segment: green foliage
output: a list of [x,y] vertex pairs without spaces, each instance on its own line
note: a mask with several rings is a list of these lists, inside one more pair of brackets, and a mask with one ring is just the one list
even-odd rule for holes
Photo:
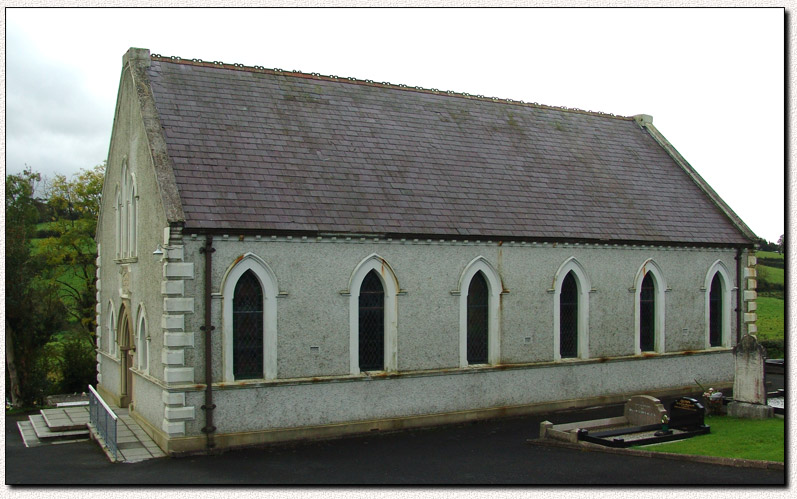
[[784,270],[785,269],[761,265],[756,266],[758,282],[764,281],[769,284],[780,285],[781,289],[784,284]]
[[33,197],[36,185],[42,177],[27,167],[20,175],[6,175],[5,195],[6,225],[6,354],[7,376],[6,393],[16,405],[31,405],[42,402],[48,390],[48,360],[43,348],[53,335],[64,327],[65,309],[57,294],[57,287],[40,277],[45,267],[45,262],[31,252],[31,239],[39,216]]
[[711,433],[683,440],[651,446],[642,446],[645,450],[670,453],[724,457],[783,462],[785,449],[784,436],[784,419],[774,418],[763,420],[751,420],[735,418],[724,416],[711,416],[706,418],[706,424],[710,425]]
[[[65,319],[66,311],[58,296],[57,289],[48,283],[35,277],[28,281],[26,286],[13,286],[19,289],[7,294],[7,337],[11,335],[16,371],[19,378],[19,397],[23,405],[42,404],[51,386],[50,371],[51,357],[45,346],[57,332],[66,327]],[[10,305],[9,301],[22,302],[18,305]]]
[[[20,175],[6,175],[6,393],[17,407],[40,405],[53,390],[85,391],[87,384],[94,382],[95,368],[94,348],[96,277],[95,267],[96,246],[93,240],[99,208],[104,165],[80,172],[71,181],[59,174],[46,190],[46,202],[33,197],[42,176],[28,168]],[[46,239],[33,239],[39,231],[46,231]]]
[[785,281],[784,276],[784,269],[782,268],[771,267],[762,265],[757,265],[757,289],[759,293],[768,296],[784,297],[784,285]]
[[48,375],[49,371],[49,361],[48,357],[44,351],[41,350],[33,353],[33,357],[26,359],[26,362],[18,367],[21,373],[20,394],[20,406],[25,407],[44,406],[46,402],[46,396],[52,393],[52,381]]
[[42,276],[58,285],[62,299],[68,310],[70,322],[80,325],[85,340],[93,344],[96,321],[94,312],[96,291],[96,244],[94,240],[104,173],[104,165],[99,165],[89,170],[83,170],[70,180],[62,175],[57,175],[50,185],[48,191],[48,205],[56,216],[47,226],[47,230],[51,236],[41,240],[37,247],[37,253],[45,259],[49,269]]
[[766,358],[771,359],[781,359],[785,358],[785,343],[783,339],[771,339],[767,340],[760,340],[759,342],[766,350]]
[[93,346],[82,338],[76,337],[70,337],[50,345],[53,351],[51,358],[54,364],[56,376],[54,380],[58,393],[79,393],[87,391],[87,385],[96,383],[96,358]]
[[756,242],[760,250],[764,252],[781,252],[782,250],[781,246],[777,243],[769,242],[762,238],[759,238]]
[[38,212],[33,197],[33,193],[37,183],[41,181],[41,174],[32,172],[31,167],[27,167],[20,175],[10,175],[6,176],[5,197],[6,220],[7,228],[11,227],[22,230],[25,235],[29,237],[38,218]]

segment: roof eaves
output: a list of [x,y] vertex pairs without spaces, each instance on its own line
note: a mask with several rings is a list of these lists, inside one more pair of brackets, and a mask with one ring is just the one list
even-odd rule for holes
[[337,238],[341,240],[370,239],[374,238],[401,241],[422,241],[428,243],[450,241],[464,242],[468,241],[493,242],[500,244],[511,242],[526,244],[570,244],[574,245],[621,246],[691,248],[736,248],[742,246],[751,246],[738,243],[713,241],[697,241],[689,239],[660,240],[656,239],[647,240],[618,237],[600,238],[588,238],[572,236],[550,236],[485,234],[477,233],[458,234],[450,233],[408,232],[332,232],[324,230],[291,230],[287,229],[201,226],[194,225],[182,227],[183,234],[209,235],[219,235],[232,237],[249,236],[305,238]]

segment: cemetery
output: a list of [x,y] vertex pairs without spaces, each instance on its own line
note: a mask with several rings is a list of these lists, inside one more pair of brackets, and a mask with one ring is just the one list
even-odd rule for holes
[[635,395],[629,398],[624,405],[623,416],[593,420],[556,424],[549,421],[542,422],[540,426],[540,438],[573,443],[591,444],[619,448],[668,442],[710,433],[711,429],[704,419],[707,414],[724,415],[744,419],[765,419],[784,414],[785,394],[783,389],[767,391],[766,372],[783,372],[783,361],[773,363],[766,360],[766,351],[754,335],[746,334],[733,349],[734,357],[734,371],[733,398],[727,397],[720,391],[710,388],[703,391],[703,404],[695,398],[684,396],[674,399],[667,410],[659,399],[648,395]]
[[612,447],[624,448],[634,445],[642,445],[672,441],[709,433],[711,428],[704,421],[705,407],[695,399],[690,397],[680,397],[671,403],[669,412],[665,409],[660,400],[647,395],[638,395],[630,398],[625,404],[623,416],[598,420],[578,422],[559,425],[554,425],[548,421],[541,423],[540,432],[541,438],[551,438],[571,442],[585,442]]

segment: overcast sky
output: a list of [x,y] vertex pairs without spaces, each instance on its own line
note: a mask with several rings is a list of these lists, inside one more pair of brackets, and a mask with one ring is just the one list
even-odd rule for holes
[[783,9],[518,9],[414,10],[398,9],[288,10],[266,9],[6,9],[6,172],[19,173],[26,164],[46,175],[75,173],[106,160],[123,55],[130,46],[150,49],[152,53],[391,82],[624,115],[651,114],[658,129],[758,235],[774,242],[784,231],[784,16]]

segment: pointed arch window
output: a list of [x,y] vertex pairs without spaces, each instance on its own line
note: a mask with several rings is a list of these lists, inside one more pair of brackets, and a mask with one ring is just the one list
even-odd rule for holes
[[384,370],[385,366],[384,357],[385,319],[385,293],[380,279],[375,270],[371,270],[363,280],[360,290],[359,299],[359,349],[358,356],[360,370],[366,371],[375,370]]
[[467,304],[467,364],[484,364],[488,362],[489,300],[489,289],[483,273],[479,270],[472,278],[468,289]]
[[117,342],[116,325],[115,315],[113,302],[109,302],[109,314],[107,327],[108,335],[108,340],[106,348],[105,347],[106,352],[113,356],[116,356],[116,346]]
[[722,346],[723,316],[723,295],[722,284],[719,273],[715,273],[711,284],[709,298],[709,346],[716,347]]
[[138,368],[141,370],[146,372],[148,369],[149,340],[145,315],[142,310],[138,313],[140,314],[138,331],[138,344],[137,348],[138,352]]
[[277,378],[277,308],[278,284],[276,275],[267,263],[260,257],[252,253],[246,253],[233,261],[224,274],[219,292],[222,296],[222,336],[223,348],[222,369],[224,382],[231,382],[244,379],[265,379],[269,380]]
[[127,162],[123,159],[120,183],[116,185],[116,225],[115,229],[116,257],[120,259],[133,258],[137,256],[137,228],[138,206],[138,195],[135,174],[130,172]]
[[640,312],[639,321],[640,347],[641,351],[655,351],[655,311],[656,307],[655,298],[655,283],[652,273],[648,272],[643,280],[640,292],[639,301]]
[[400,292],[399,282],[390,264],[378,254],[371,254],[358,263],[352,271],[346,290],[340,293],[349,297],[349,370],[352,375],[358,375],[365,371],[379,371],[392,372],[398,369],[398,343],[397,316],[398,296]]
[[732,292],[738,290],[731,285],[732,281],[730,272],[722,261],[717,260],[710,268],[706,276],[703,288],[705,293],[705,348],[720,347],[727,347],[731,346],[732,304]]
[[233,374],[236,379],[256,379],[264,377],[263,370],[263,295],[262,288],[254,272],[247,270],[237,281],[233,297]]
[[115,224],[116,222],[115,233],[116,258],[121,258],[122,252],[122,240],[121,236],[122,232],[122,195],[119,189],[118,184],[116,187],[116,203]]
[[501,326],[499,305],[501,300],[500,296],[504,288],[502,278],[496,269],[482,256],[478,256],[469,262],[462,271],[455,294],[459,295],[460,309],[459,359],[461,368],[476,364],[499,364],[501,359],[500,350],[500,336]]
[[135,178],[131,177],[129,182],[130,182],[129,216],[130,220],[129,219],[128,252],[128,256],[133,257],[137,257],[137,235],[136,231],[137,227],[138,203],[138,196]]
[[578,288],[575,276],[571,270],[565,277],[563,281],[559,298],[559,304],[560,325],[559,334],[560,358],[573,358],[578,357],[578,339],[579,311]]
[[126,163],[123,163],[121,184],[120,211],[120,258],[128,258],[129,226],[129,201],[128,203],[129,190],[128,171]]
[[631,290],[635,291],[634,318],[634,351],[638,356],[644,352],[650,352],[665,353],[665,317],[667,284],[662,270],[652,258],[644,261],[637,271]]
[[578,358],[585,359],[589,358],[589,307],[591,284],[589,277],[583,267],[574,257],[570,257],[562,264],[554,275],[553,302],[553,313],[554,360],[560,360],[564,358]]

